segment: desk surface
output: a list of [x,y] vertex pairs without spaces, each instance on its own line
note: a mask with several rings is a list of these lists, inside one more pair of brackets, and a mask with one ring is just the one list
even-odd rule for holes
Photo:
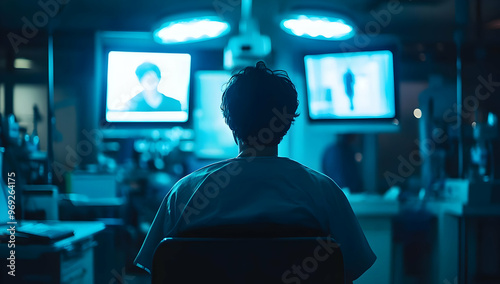
[[61,197],[75,206],[82,206],[93,207],[100,206],[104,207],[121,206],[126,203],[126,198],[122,197],[116,197],[90,198],[84,195],[80,194],[60,194]]
[[435,214],[447,214],[456,216],[461,217],[470,217],[493,216],[500,216],[500,204],[489,204],[478,206],[480,205],[470,205],[464,204],[460,202],[444,201],[430,201],[426,203],[426,209]]
[[377,195],[353,194],[349,194],[351,195],[346,195],[356,216],[361,217],[376,217],[391,216],[395,215],[399,213],[399,202],[396,200],[391,200],[385,199],[381,196]]
[[[43,221],[42,223],[59,227],[66,229],[70,229],[74,231],[74,236],[63,239],[50,244],[22,244],[16,245],[16,255],[18,252],[29,252],[32,256],[47,252],[56,252],[64,250],[71,250],[75,244],[93,237],[97,233],[105,229],[104,223],[91,221]],[[4,254],[7,250],[7,246],[1,244],[0,249],[0,253]],[[23,221],[23,224],[41,223],[37,221]]]
[[70,229],[74,231],[74,236],[63,239],[56,242],[52,244],[54,248],[63,248],[76,242],[80,241],[84,239],[92,236],[101,231],[105,229],[105,225],[101,222],[87,221],[46,221],[45,224],[53,225],[57,225],[59,227],[66,229]]

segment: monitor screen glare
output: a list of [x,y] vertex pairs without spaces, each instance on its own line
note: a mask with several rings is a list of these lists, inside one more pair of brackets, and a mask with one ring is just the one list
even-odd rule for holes
[[188,121],[189,109],[189,93],[191,58],[189,54],[134,52],[111,51],[108,55],[106,104],[106,121],[111,122],[170,122],[179,123]]
[[319,55],[309,55],[305,57],[306,77],[308,92],[308,107],[310,118],[314,120],[361,119],[387,119],[394,118],[396,114],[395,89],[393,62],[393,53],[387,49],[377,51],[369,51],[325,54]]

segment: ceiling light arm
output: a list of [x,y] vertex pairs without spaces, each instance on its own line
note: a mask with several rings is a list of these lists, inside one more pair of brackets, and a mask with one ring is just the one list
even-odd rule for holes
[[253,32],[258,31],[258,27],[256,22],[252,17],[252,0],[241,0],[241,17],[239,26],[240,32],[240,34],[249,34]]

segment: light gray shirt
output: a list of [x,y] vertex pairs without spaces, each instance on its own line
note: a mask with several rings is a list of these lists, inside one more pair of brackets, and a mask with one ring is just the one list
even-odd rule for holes
[[319,229],[333,237],[340,246],[344,259],[344,266],[347,278],[353,280],[359,277],[375,262],[376,257],[370,247],[346,197],[336,183],[328,177],[297,162],[287,158],[277,157],[240,157],[212,164],[196,171],[178,181],[164,199],[152,224],[141,249],[133,263],[150,271],[155,248],[163,238],[175,236],[184,231],[201,227],[237,224],[259,224],[264,223],[300,226]]

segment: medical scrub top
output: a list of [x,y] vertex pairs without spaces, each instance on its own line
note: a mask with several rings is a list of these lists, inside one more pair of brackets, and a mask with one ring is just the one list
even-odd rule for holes
[[204,227],[250,224],[274,224],[309,227],[318,229],[332,236],[340,246],[344,259],[345,274],[348,279],[354,280],[366,271],[375,261],[376,257],[370,247],[346,197],[334,181],[325,175],[287,158],[272,156],[268,157],[239,157],[212,164],[193,172],[177,182],[163,200],[140,251],[134,262],[138,266],[151,271],[154,250],[164,237],[176,237],[183,232]]

